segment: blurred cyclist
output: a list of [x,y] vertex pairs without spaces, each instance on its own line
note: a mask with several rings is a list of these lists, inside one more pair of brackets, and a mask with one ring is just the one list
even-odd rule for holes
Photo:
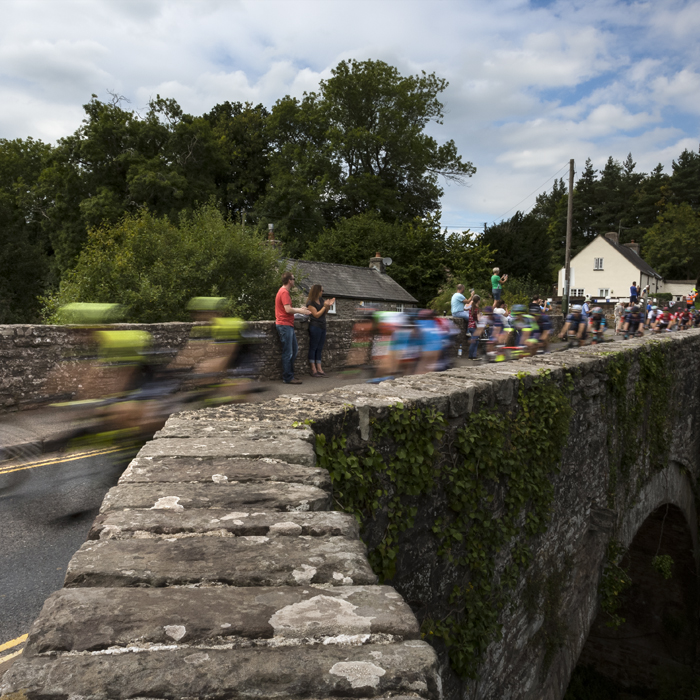
[[607,326],[607,322],[602,307],[594,307],[591,312],[591,315],[589,321],[589,327],[592,337],[592,343],[596,344],[604,341],[604,332]]
[[571,342],[575,342],[579,343],[585,340],[587,334],[586,323],[582,314],[582,306],[573,304],[571,313],[567,317],[564,326],[560,335],[562,339],[566,338]]

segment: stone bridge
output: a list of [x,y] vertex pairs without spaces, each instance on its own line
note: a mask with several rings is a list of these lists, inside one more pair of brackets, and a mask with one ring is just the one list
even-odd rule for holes
[[106,498],[88,539],[69,564],[64,588],[51,596],[31,630],[26,650],[0,682],[0,694],[17,698],[426,698],[561,699],[579,661],[626,686],[653,684],[659,673],[692,674],[698,662],[698,527],[697,506],[700,331],[688,331],[657,340],[641,339],[555,353],[539,358],[279,399],[272,402],[178,414],[138,454]]

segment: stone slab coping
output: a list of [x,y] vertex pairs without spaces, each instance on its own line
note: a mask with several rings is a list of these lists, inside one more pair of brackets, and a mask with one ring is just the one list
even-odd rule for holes
[[175,414],[168,419],[163,428],[154,435],[154,439],[171,438],[213,438],[230,437],[243,438],[254,441],[259,440],[282,439],[304,440],[313,444],[316,436],[308,426],[300,426],[296,428],[289,428],[272,421],[243,424],[230,417],[228,419],[221,417],[216,419],[200,417],[197,412]]
[[154,587],[191,585],[268,586],[324,584],[337,585],[367,585],[377,583],[377,578],[368,563],[365,546],[361,541],[342,537],[293,537],[280,535],[273,537],[261,536],[110,540],[87,541],[69,561],[64,587],[123,587],[146,586]]
[[257,440],[244,437],[229,437],[225,438],[178,438],[156,439],[149,442],[140,450],[138,457],[244,457],[252,459],[271,458],[311,467],[315,467],[315,452],[313,446],[305,440],[287,437],[270,438]]
[[384,695],[405,695],[438,700],[440,690],[435,651],[420,639],[391,644],[290,646],[223,649],[199,648],[163,648],[114,654],[108,651],[28,657],[7,672],[0,683],[0,695],[20,688],[33,700],[54,700],[61,697],[87,697],[96,700],[200,698],[204,700],[268,698],[309,698],[380,697]]
[[292,482],[311,485],[330,490],[330,477],[326,469],[290,464],[281,460],[267,458],[255,459],[216,457],[135,457],[120,478],[119,483],[194,482],[210,482],[221,483],[225,481],[247,482],[274,481]]
[[359,539],[359,527],[356,519],[350,514],[330,511],[308,512],[264,512],[234,511],[227,509],[189,510],[179,511],[143,509],[145,510],[113,511],[97,515],[87,539],[125,539],[136,537],[206,534],[210,533],[221,536],[222,532],[240,536],[302,535],[315,537],[324,536],[340,536]]
[[393,588],[386,586],[351,586],[336,588],[308,587],[124,589],[120,588],[64,589],[50,595],[32,629],[25,656],[53,652],[90,651],[119,647],[167,644],[193,645],[198,644],[234,644],[238,638],[264,640],[273,640],[271,644],[282,644],[285,639],[338,644],[342,635],[355,637],[354,643],[366,642],[373,635],[390,635],[394,641],[420,638],[419,626],[410,608]]
[[224,508],[242,511],[317,511],[330,508],[330,494],[325,490],[312,486],[294,483],[277,482],[239,483],[223,481],[222,483],[196,484],[168,483],[119,485],[109,490],[101,507],[101,513],[132,508],[179,511],[193,509]]

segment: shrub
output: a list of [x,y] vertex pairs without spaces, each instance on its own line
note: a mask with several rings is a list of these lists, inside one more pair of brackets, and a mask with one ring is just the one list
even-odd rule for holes
[[186,304],[192,296],[224,296],[230,299],[229,312],[250,320],[272,318],[274,297],[282,270],[276,252],[255,232],[225,219],[214,204],[208,204],[189,214],[183,214],[177,224],[144,211],[134,216],[128,215],[115,225],[105,225],[89,230],[88,239],[75,268],[64,275],[57,294],[44,298],[44,320],[55,324],[57,307],[70,302],[116,302],[128,307],[127,320],[133,322],[157,322],[187,320]]

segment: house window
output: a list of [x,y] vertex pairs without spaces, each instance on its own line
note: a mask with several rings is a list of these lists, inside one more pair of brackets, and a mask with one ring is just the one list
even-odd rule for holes
[[332,305],[329,307],[328,314],[335,314],[337,313],[336,306],[336,301],[334,301]]
[[571,297],[581,297],[585,296],[584,293],[584,289],[582,289],[572,288],[570,294]]
[[404,310],[404,304],[402,303],[397,303],[396,306],[396,311],[402,313]]
[[609,289],[605,288],[600,288],[599,291],[598,296],[606,298],[609,297]]
[[603,258],[594,258],[594,270],[603,270]]

